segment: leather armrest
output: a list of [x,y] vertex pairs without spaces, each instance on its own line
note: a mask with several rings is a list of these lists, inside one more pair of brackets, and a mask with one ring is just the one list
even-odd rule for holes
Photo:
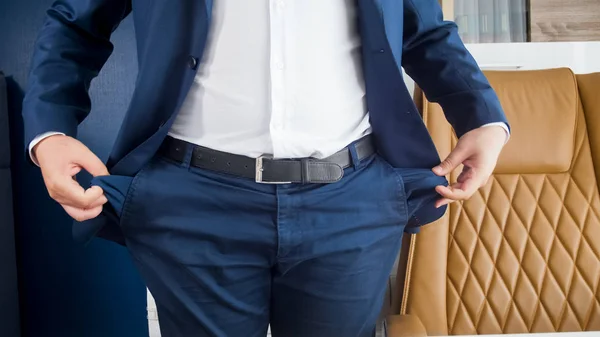
[[387,337],[422,337],[427,336],[426,330],[422,323],[417,316],[409,315],[394,315],[392,316],[388,316],[386,320],[386,327]]

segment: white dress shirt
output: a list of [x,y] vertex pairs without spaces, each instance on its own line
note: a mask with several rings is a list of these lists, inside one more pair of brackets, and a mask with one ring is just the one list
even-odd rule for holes
[[217,150],[254,157],[264,154],[270,154],[277,158],[306,157],[323,157],[333,154],[355,140],[371,132],[366,108],[364,83],[361,64],[361,44],[357,24],[355,0],[270,0],[217,0],[213,4],[212,23],[207,48],[195,81],[170,131],[171,136]]
[[[269,154],[277,158],[311,157],[322,158],[332,154],[371,132],[366,104],[365,86],[362,71],[360,34],[357,25],[357,11],[355,0],[243,0],[214,0],[209,40],[195,80],[169,133],[173,137],[213,149],[253,157]],[[42,139],[54,133],[46,133],[36,138],[30,145],[30,149]],[[487,125],[500,125],[508,132],[505,123],[493,123]]]

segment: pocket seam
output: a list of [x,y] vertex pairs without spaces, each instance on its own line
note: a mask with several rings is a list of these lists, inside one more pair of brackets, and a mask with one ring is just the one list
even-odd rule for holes
[[404,180],[399,172],[386,160],[380,156],[379,157],[384,163],[388,169],[392,171],[392,173],[395,177],[397,184],[396,189],[397,187],[397,195],[401,200],[398,201],[399,206],[403,208],[402,213],[404,223],[401,225],[405,226],[409,223],[408,201],[408,197],[406,194],[406,192]]
[[124,200],[121,212],[118,217],[119,221],[119,224],[122,228],[126,222],[125,220],[129,219],[130,213],[130,207],[132,199],[137,189],[137,186],[141,177],[143,176],[146,171],[150,166],[152,162],[152,160],[138,171],[138,172],[133,178],[125,196],[125,200]]
[[396,177],[397,182],[398,184],[397,188],[399,189],[400,198],[403,199],[399,201],[399,202],[403,208],[403,214],[404,222],[403,226],[407,225],[409,220],[408,203],[408,197],[406,194],[406,192],[404,180],[400,174],[392,167],[392,170]]

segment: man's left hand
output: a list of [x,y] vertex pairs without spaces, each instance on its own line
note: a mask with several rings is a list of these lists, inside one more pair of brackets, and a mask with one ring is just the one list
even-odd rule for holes
[[437,208],[458,200],[467,200],[481,187],[485,185],[493,172],[499,156],[508,136],[506,130],[500,126],[489,126],[482,127],[469,131],[460,138],[455,148],[441,164],[433,168],[433,172],[439,176],[444,176],[456,169],[459,165],[463,164],[464,166],[462,171],[458,177],[456,182],[448,186],[441,185],[436,187],[436,191],[443,197],[436,202]]

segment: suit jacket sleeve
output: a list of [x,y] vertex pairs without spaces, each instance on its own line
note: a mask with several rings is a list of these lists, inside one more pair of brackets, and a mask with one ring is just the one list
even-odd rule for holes
[[109,40],[111,34],[131,10],[130,0],[60,0],[54,2],[48,11],[44,24],[35,44],[34,48],[28,85],[23,103],[23,113],[26,147],[38,135],[51,131],[62,133],[75,137],[77,132],[77,127],[89,113],[91,105],[88,91],[92,79],[96,77],[113,50],[113,45]]
[[404,0],[404,18],[403,67],[407,73],[423,90],[428,100],[441,104],[447,119],[453,127],[458,137],[469,131],[489,123],[501,122],[508,123],[497,96],[475,61],[464,45],[459,37],[456,24],[452,22],[444,21],[441,9],[437,0]]

